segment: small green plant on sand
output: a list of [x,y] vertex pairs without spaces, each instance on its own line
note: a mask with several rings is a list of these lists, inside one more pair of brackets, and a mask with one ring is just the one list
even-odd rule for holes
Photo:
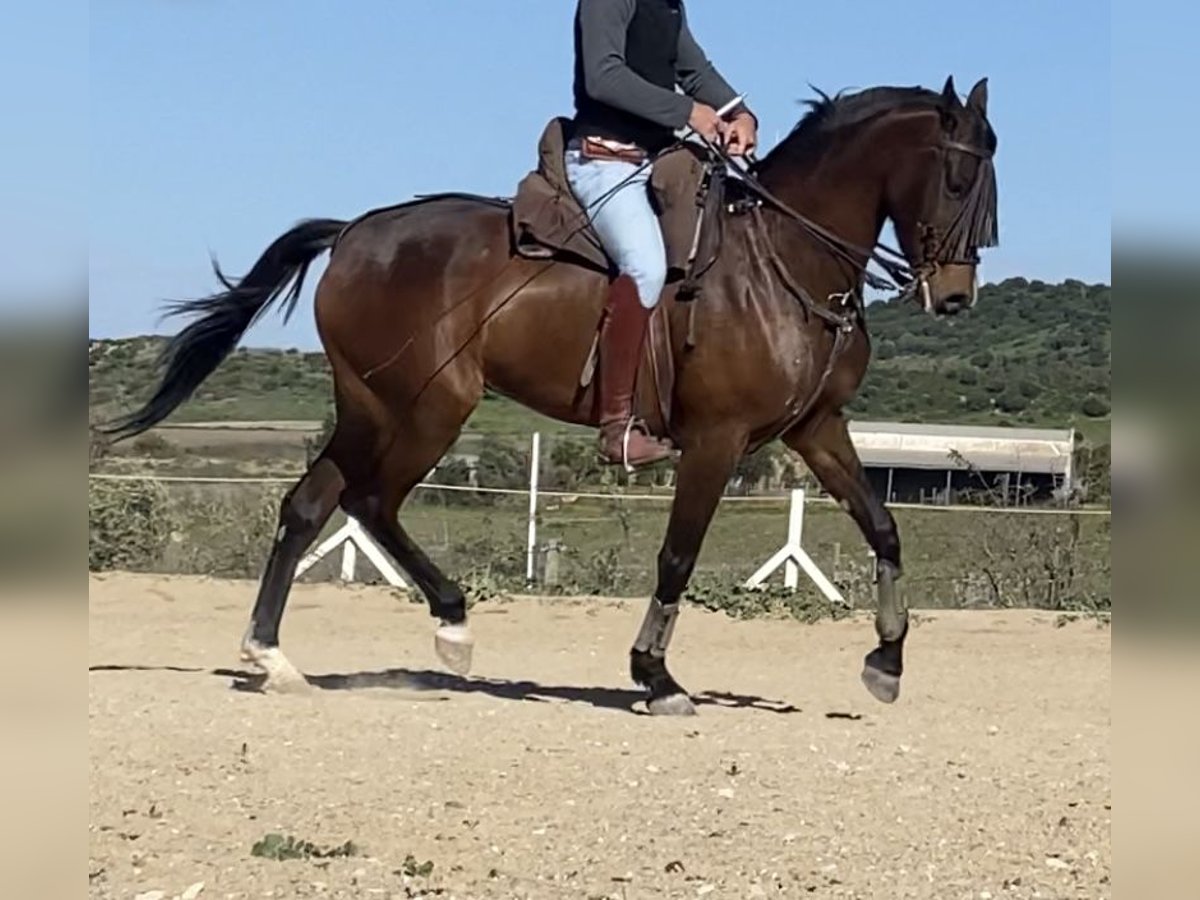
[[251,847],[251,856],[280,861],[302,859],[325,859],[354,856],[360,854],[360,848],[349,840],[340,845],[329,847],[321,847],[310,841],[297,839],[293,836],[287,836],[277,833],[269,833]]
[[434,869],[434,863],[430,860],[420,862],[411,854],[407,854],[400,871],[406,876],[428,878]]

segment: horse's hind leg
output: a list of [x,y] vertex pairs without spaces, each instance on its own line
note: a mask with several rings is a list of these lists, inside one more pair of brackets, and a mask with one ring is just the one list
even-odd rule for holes
[[901,573],[899,534],[894,519],[869,483],[850,438],[845,420],[840,413],[834,413],[813,426],[807,426],[784,436],[785,443],[800,454],[823,486],[846,507],[876,555],[877,599],[876,630],[880,640],[879,645],[867,655],[862,676],[864,683],[873,696],[884,702],[894,702],[898,697],[903,665],[903,648],[908,629],[908,615],[895,584]]
[[336,507],[345,483],[344,476],[332,459],[322,454],[300,480],[285,496],[281,504],[278,526],[242,648],[243,659],[252,662],[267,674],[264,689],[285,691],[305,688],[308,683],[279,650],[279,630],[290,587],[300,560]]
[[399,438],[386,458],[377,484],[365,491],[351,490],[344,495],[342,505],[395,560],[411,577],[428,602],[431,615],[441,622],[435,636],[435,647],[444,664],[457,674],[466,674],[470,669],[473,641],[466,623],[466,600],[461,588],[444,574],[412,539],[397,519],[399,508],[418,482],[441,458],[457,436],[459,426],[443,428],[437,436],[412,432]]
[[[469,669],[474,644],[466,623],[466,602],[462,590],[433,563],[398,522],[398,510],[413,489],[441,459],[454,442],[483,394],[483,375],[477,363],[466,354],[444,369],[413,404],[386,403],[384,398],[406,395],[404,380],[410,372],[387,373],[370,387],[370,402],[385,423],[382,433],[388,435],[369,478],[353,479],[340,499],[344,509],[358,520],[376,542],[406,571],[428,602],[431,615],[441,621],[435,637],[435,647],[443,662],[453,671],[464,675]],[[388,412],[399,407],[400,414]],[[347,379],[349,386],[358,384]]]

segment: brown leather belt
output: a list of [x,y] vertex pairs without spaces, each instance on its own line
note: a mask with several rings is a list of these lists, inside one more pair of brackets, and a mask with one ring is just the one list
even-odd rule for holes
[[645,162],[648,157],[647,152],[638,147],[617,148],[604,143],[599,139],[592,137],[583,137],[580,142],[580,151],[582,156],[587,159],[616,160],[638,164]]

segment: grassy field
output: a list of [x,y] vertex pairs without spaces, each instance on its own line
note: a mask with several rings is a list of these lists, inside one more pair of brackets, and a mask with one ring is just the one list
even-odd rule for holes
[[[1055,609],[1105,606],[1109,597],[1109,519],[1101,516],[902,509],[896,510],[905,552],[905,590],[913,606],[937,608],[1032,606]],[[90,489],[91,567],[257,578],[274,531],[282,485],[162,484],[93,481]],[[666,528],[667,502],[545,498],[539,510],[539,545],[561,544],[560,578],[550,589],[568,593],[643,596],[653,588],[656,555]],[[458,505],[464,495],[422,488],[404,510],[402,520],[416,541],[448,572],[481,595],[525,589],[526,499],[502,496],[482,505]],[[784,542],[787,519],[786,501],[779,498],[749,501],[729,500],[721,506],[704,546],[693,583],[698,593],[726,597]],[[807,508],[804,543],[810,554],[850,599],[866,606],[872,601],[871,567],[862,538],[850,518],[835,505],[814,503]],[[304,577],[322,581],[335,575],[337,559],[328,559]],[[326,536],[342,524],[339,514],[324,528]]]
[[[1069,577],[1072,590],[1095,597],[1108,596],[1107,558],[1110,540],[1107,518],[1092,516],[1050,516],[1033,514],[901,509],[895,511],[905,549],[905,582],[910,600],[915,606],[956,607],[975,605],[1051,605]],[[547,499],[539,514],[539,542],[558,541],[565,546],[564,581],[576,589],[644,595],[653,589],[656,557],[667,526],[667,502],[579,500],[568,503]],[[520,502],[506,502],[485,511],[444,506],[434,496],[408,510],[405,519],[415,538],[459,572],[518,558],[523,572],[526,516]],[[788,504],[781,499],[766,501],[729,500],[721,506],[707,536],[697,567],[700,584],[740,585],[785,542]],[[844,511],[830,503],[810,503],[805,514],[804,544],[819,566],[859,602],[873,603],[872,564],[858,528]],[[989,571],[1001,584],[989,582]]]

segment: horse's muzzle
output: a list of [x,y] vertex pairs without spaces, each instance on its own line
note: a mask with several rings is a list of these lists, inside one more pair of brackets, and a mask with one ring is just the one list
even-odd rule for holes
[[947,297],[942,301],[940,312],[945,315],[954,316],[971,305],[971,298],[966,294],[955,294]]

